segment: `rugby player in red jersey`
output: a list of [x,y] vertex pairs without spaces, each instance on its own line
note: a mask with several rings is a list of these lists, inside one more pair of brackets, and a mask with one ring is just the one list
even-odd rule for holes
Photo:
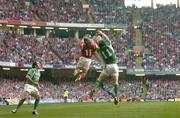
[[91,59],[94,54],[96,49],[96,45],[94,41],[91,38],[89,34],[86,34],[82,39],[80,42],[81,55],[77,64],[76,68],[74,72],[74,75],[76,78],[75,82],[76,81],[84,79],[89,69],[92,59]]

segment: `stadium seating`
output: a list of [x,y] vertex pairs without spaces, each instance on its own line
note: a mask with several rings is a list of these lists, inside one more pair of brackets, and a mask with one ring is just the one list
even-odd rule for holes
[[146,8],[142,9],[142,16],[144,16],[144,25],[143,23],[144,34],[143,34],[145,50],[143,58],[144,58],[143,63],[145,69],[157,69],[167,71],[167,70],[176,71],[178,70],[180,66],[180,62],[179,58],[180,52],[179,32],[178,12],[178,9],[173,5],[168,5],[170,6],[165,6],[157,8],[157,9],[152,11],[152,9]]
[[[90,99],[88,95],[88,93],[92,88],[92,84],[94,83],[88,82],[76,82],[78,83],[62,81],[56,83],[45,81],[41,81],[40,84],[44,87],[40,90],[42,98],[42,99],[46,100],[47,99],[63,99],[63,94],[64,90],[68,90],[70,93],[69,99],[72,101],[76,102],[80,99],[84,101],[90,101]],[[146,99],[154,99],[165,100],[169,99],[180,98],[180,89],[179,91],[180,85],[180,81],[178,80],[149,80],[149,88],[147,92]],[[120,91],[119,98],[121,99],[125,99],[129,101],[136,101],[141,99],[141,97],[143,90],[143,83],[140,81],[130,81],[124,80],[120,82]],[[10,80],[1,78],[0,81],[1,85],[0,92],[0,98],[20,98],[20,94],[19,93],[23,90],[24,84],[23,80],[13,79]],[[93,98],[97,101],[109,101],[111,100],[111,96],[110,96],[106,93],[100,89],[97,89],[95,93]],[[108,88],[111,88],[111,85],[105,82],[105,86]]]
[[0,19],[3,20],[10,20],[8,19],[14,20],[35,21],[56,22],[77,23],[88,23],[89,21],[89,16],[87,15],[91,15],[93,20],[93,21],[90,22],[97,23],[114,23],[129,24],[132,17],[131,16],[131,8],[125,8],[119,6],[123,6],[122,5],[121,1],[114,2],[113,0],[105,0],[103,1],[93,0],[89,2],[91,11],[90,14],[87,10],[83,9],[83,2],[80,0],[60,0],[62,1],[54,0],[35,0],[23,1],[5,0],[1,0],[0,3]]
[[85,22],[86,20],[86,16],[87,16],[83,11],[81,2],[78,0],[60,0],[62,1],[54,0],[35,0],[25,1],[17,0],[19,1],[9,0],[1,0],[0,3],[0,19],[3,20],[10,20],[8,19],[15,20],[34,21],[59,22],[66,22],[70,23],[77,22]]

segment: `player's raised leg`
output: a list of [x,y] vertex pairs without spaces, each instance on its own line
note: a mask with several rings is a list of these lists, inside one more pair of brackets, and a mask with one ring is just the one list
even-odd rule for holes
[[21,106],[22,106],[24,102],[27,98],[29,94],[27,91],[23,91],[23,93],[21,95],[21,99],[16,107],[16,108],[11,111],[12,113],[16,113]]
[[93,89],[90,91],[89,96],[92,97],[97,87],[99,87],[109,94],[109,95],[113,95],[104,85],[102,81],[103,79],[107,77],[105,73],[103,72],[101,72],[101,73],[93,86]]

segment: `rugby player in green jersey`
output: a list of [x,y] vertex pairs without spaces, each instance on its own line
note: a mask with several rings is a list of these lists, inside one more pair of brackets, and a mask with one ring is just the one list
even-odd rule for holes
[[[119,84],[118,85],[119,71],[117,64],[117,58],[114,50],[112,46],[111,42],[106,34],[100,31],[98,31],[98,32],[94,39],[98,47],[96,50],[96,55],[99,59],[104,65],[103,71],[100,74],[97,80],[96,81],[94,86],[91,92],[90,93],[90,97],[92,96],[95,91],[96,88],[99,87],[103,89],[105,91],[110,95],[113,97],[115,106],[117,103],[118,105],[118,98]],[[104,86],[102,82],[103,78],[104,79],[108,77],[110,77],[112,79],[113,83],[113,92],[111,92],[106,88]]]
[[32,113],[32,114],[36,115],[40,114],[36,111],[38,110],[36,109],[38,105],[40,100],[40,96],[38,88],[40,88],[39,84],[40,74],[39,70],[41,67],[41,66],[40,62],[35,62],[32,64],[32,68],[30,69],[29,70],[26,76],[26,80],[27,79],[25,84],[24,89],[21,95],[21,99],[18,104],[16,108],[17,109],[15,109],[10,112],[15,113],[16,113],[21,106],[22,106],[24,102],[28,97],[30,95],[34,97],[35,98],[34,107]]

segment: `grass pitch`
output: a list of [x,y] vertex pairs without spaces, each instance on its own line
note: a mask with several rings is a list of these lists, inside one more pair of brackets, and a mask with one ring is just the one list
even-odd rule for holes
[[180,118],[180,102],[135,102],[129,103],[125,102],[127,103],[120,103],[117,105],[112,104],[114,103],[77,103],[71,104],[73,103],[65,104],[40,104],[38,108],[40,115],[36,116],[32,115],[31,113],[33,106],[31,105],[23,105],[16,114],[12,114],[10,111],[16,107],[14,106],[0,106],[0,118]]

